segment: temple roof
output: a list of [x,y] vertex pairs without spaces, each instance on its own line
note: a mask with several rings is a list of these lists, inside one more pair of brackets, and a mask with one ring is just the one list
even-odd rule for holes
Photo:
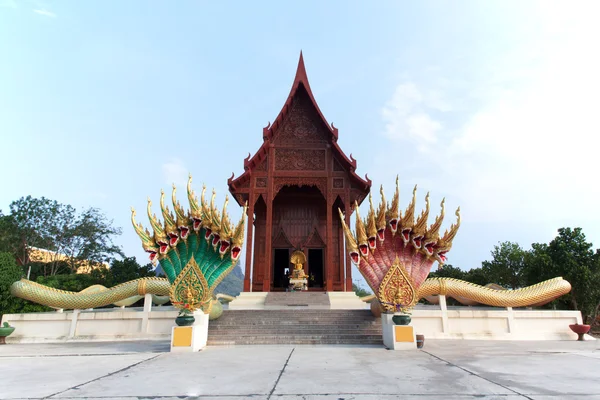
[[366,175],[364,179],[355,173],[357,165],[356,160],[352,157],[352,153],[348,158],[337,143],[338,137],[338,130],[333,123],[329,124],[323,115],[315,99],[311,89],[307,75],[302,52],[301,51],[296,72],[292,87],[284,105],[272,124],[270,122],[263,130],[263,143],[256,153],[251,158],[251,153],[244,161],[244,173],[235,179],[233,174],[228,180],[230,191],[235,192],[235,188],[248,179],[249,179],[251,170],[258,165],[266,158],[269,147],[276,132],[283,122],[286,116],[291,110],[294,97],[300,90],[304,90],[322,122],[327,129],[331,145],[334,153],[349,173],[352,180],[355,184],[357,188],[364,188],[365,192],[369,192],[372,181]]

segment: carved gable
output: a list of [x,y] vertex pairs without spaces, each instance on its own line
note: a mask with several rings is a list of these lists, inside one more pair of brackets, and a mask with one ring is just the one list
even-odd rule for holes
[[309,247],[322,248],[326,247],[326,245],[317,228],[316,226],[304,245],[304,247]]
[[274,134],[274,143],[277,144],[287,145],[291,144],[298,145],[303,145],[311,143],[327,144],[328,140],[327,128],[324,126],[304,89],[301,87],[296,93],[292,101],[292,105],[281,125]]

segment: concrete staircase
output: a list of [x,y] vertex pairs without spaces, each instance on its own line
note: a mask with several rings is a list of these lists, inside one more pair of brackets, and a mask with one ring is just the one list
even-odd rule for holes
[[376,318],[367,310],[336,310],[302,309],[291,309],[253,310],[225,310],[220,318],[209,323],[208,338],[208,345],[238,345],[273,344],[383,344],[380,319]]
[[298,292],[269,292],[265,299],[265,309],[279,309],[293,307],[299,307],[315,309],[330,309],[330,302],[328,294],[325,292],[316,292],[300,291]]

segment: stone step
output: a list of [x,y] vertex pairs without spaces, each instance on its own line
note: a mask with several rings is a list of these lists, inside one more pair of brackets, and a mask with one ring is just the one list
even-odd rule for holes
[[375,321],[371,318],[333,318],[325,316],[310,318],[278,318],[270,315],[268,318],[254,317],[246,317],[234,318],[222,316],[221,318],[210,322],[217,323],[235,323],[240,324],[258,322],[282,322],[303,324],[310,323],[325,323],[329,322],[331,325],[366,323],[376,323],[380,324],[380,321]]
[[[280,334],[282,333],[286,333],[302,335],[309,333],[328,333],[332,332],[343,333],[360,334],[364,333],[381,335],[381,326],[355,327],[343,327],[337,328],[333,326],[326,326],[301,328],[294,326],[290,326],[286,327],[282,326],[275,327],[271,327],[267,325],[256,325],[258,326],[244,327],[243,332],[248,332],[267,333],[272,332]],[[229,327],[217,327],[215,328],[209,328],[209,333],[213,333],[217,335],[237,334],[238,329],[232,329]]]
[[319,330],[327,329],[332,330],[345,330],[368,329],[376,329],[381,331],[381,324],[378,324],[367,322],[363,324],[351,324],[337,325],[329,323],[325,324],[307,324],[285,323],[262,323],[262,321],[257,321],[251,324],[245,324],[241,325],[233,323],[229,324],[216,324],[212,320],[208,327],[209,332],[230,331],[244,329],[259,329],[263,330],[276,329],[293,329],[300,332],[318,329]]
[[369,310],[225,310],[220,318],[209,323],[208,344],[217,345],[254,344],[382,344],[381,321],[373,316]]
[[213,346],[251,345],[382,345],[383,343],[382,339],[374,340],[367,340],[363,339],[353,340],[327,340],[323,339],[317,340],[302,339],[288,340],[278,340],[270,339],[266,340],[256,339],[248,340],[244,339],[230,340],[217,340],[209,338],[206,345]]
[[347,322],[352,323],[352,321],[373,321],[373,316],[361,316],[363,315],[353,316],[327,315],[260,315],[256,315],[252,314],[235,316],[224,313],[218,320],[236,320],[240,321],[263,320],[289,320],[308,321],[329,320],[339,322]]
[[250,315],[255,316],[272,316],[276,314],[278,316],[286,316],[290,315],[299,316],[317,316],[321,315],[330,317],[337,316],[351,317],[364,316],[373,318],[373,316],[369,310],[340,310],[318,309],[280,309],[278,310],[224,310],[223,316],[246,316]]
[[264,307],[275,306],[306,305],[315,305],[330,306],[329,296],[323,292],[269,292],[265,299]]
[[242,335],[236,335],[213,337],[209,339],[216,340],[234,340],[241,339],[276,340],[317,340],[321,339],[336,340],[357,340],[361,339],[370,340],[377,340],[382,338],[381,334],[366,335],[348,334],[314,334],[300,335],[290,334],[286,335],[268,334],[257,335],[247,334]]

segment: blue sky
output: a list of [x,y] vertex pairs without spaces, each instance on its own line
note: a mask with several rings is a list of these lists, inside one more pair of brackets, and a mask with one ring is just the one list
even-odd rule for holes
[[[256,152],[262,141],[262,128],[278,114],[289,92],[302,48],[312,90],[326,118],[339,128],[339,145],[358,160],[358,173],[371,177],[375,188],[382,183],[391,197],[395,175],[400,174],[402,208],[407,206],[412,186],[419,183],[421,207],[426,191],[431,191],[432,213],[444,196],[448,211],[461,206],[463,222],[448,262],[465,269],[478,267],[498,241],[517,241],[527,249],[532,242],[548,242],[562,226],[582,226],[589,239],[600,247],[599,187],[597,183],[600,97],[600,59],[594,50],[600,29],[594,19],[599,10],[596,2],[437,1],[403,2],[314,1],[296,2],[223,2],[57,1],[0,0],[0,133],[2,142],[0,208],[7,212],[9,202],[24,195],[44,196],[79,207],[100,207],[125,233],[117,240],[127,254],[147,259],[129,222],[131,205],[143,213],[148,195],[157,205],[161,188],[168,190],[174,181],[184,201],[186,174],[193,173],[196,188],[215,187],[222,203],[232,171],[240,175],[246,154]],[[238,218],[241,210],[233,207],[231,217]],[[453,222],[449,211],[445,227]]]

